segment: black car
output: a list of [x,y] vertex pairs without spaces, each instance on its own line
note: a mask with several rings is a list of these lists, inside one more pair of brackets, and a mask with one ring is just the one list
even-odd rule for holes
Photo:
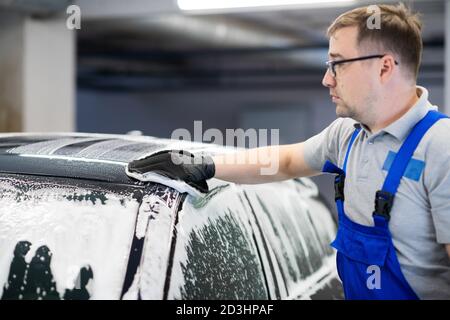
[[225,148],[213,145],[137,136],[81,134],[0,134],[0,298],[5,299],[268,299],[342,299],[343,294],[335,265],[335,253],[329,245],[336,233],[336,224],[331,213],[319,196],[317,186],[309,178],[257,185],[238,185],[215,179],[208,180],[210,192],[200,199],[159,184],[134,180],[125,174],[126,163],[152,153],[168,149],[180,149],[209,154],[225,152]]

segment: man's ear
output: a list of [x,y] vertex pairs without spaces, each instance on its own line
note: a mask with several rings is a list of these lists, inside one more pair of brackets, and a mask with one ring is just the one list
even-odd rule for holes
[[397,67],[394,59],[391,55],[385,55],[385,56],[381,58],[381,62],[380,75],[381,81],[384,82],[388,81],[391,78],[394,71],[395,67]]

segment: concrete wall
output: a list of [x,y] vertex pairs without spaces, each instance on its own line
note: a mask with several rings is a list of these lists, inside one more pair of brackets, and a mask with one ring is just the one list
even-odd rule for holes
[[12,14],[0,14],[0,49],[0,72],[2,75],[0,78],[0,132],[15,131],[22,131],[22,111],[23,97],[22,93],[23,73],[22,53],[23,51],[23,19],[21,16]]
[[0,17],[0,82],[0,132],[53,131],[75,131],[75,32],[67,29],[65,17],[38,20],[12,13],[2,13]]

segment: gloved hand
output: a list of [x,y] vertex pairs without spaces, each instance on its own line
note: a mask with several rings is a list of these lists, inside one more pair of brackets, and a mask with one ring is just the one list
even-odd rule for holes
[[184,181],[189,185],[204,193],[208,192],[208,186],[205,180],[212,178],[215,173],[215,166],[212,158],[208,156],[194,155],[186,151],[180,150],[170,150],[159,152],[145,158],[133,161],[128,164],[128,171],[130,176],[146,181],[145,174],[152,172],[171,179]]

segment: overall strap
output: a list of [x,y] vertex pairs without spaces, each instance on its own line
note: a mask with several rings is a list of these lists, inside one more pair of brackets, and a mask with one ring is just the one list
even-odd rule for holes
[[359,129],[355,129],[352,135],[348,146],[347,149],[343,166],[343,170],[328,160],[325,163],[322,169],[322,172],[338,174],[345,174],[346,166],[349,154],[353,143],[356,138],[357,134],[359,133],[360,129],[358,128]]
[[353,133],[350,140],[345,157],[343,167],[343,171],[346,172],[347,163],[350,152],[350,151],[355,140],[360,130],[360,128],[356,128]]
[[375,211],[372,213],[376,224],[385,225],[390,217],[390,213],[393,203],[394,198],[400,183],[400,181],[415,150],[428,129],[441,118],[446,118],[447,116],[436,111],[429,111],[425,117],[423,118],[415,125],[396,155],[390,168],[381,190],[377,191],[375,201]]
[[346,166],[353,142],[354,142],[360,130],[356,128],[351,137],[346,153],[343,168],[342,170],[331,162],[327,160],[324,165],[322,171],[325,172],[337,174],[335,178],[334,186],[335,190],[335,200],[337,207],[339,218],[340,220],[345,216],[343,205],[344,198],[344,194],[345,172]]

